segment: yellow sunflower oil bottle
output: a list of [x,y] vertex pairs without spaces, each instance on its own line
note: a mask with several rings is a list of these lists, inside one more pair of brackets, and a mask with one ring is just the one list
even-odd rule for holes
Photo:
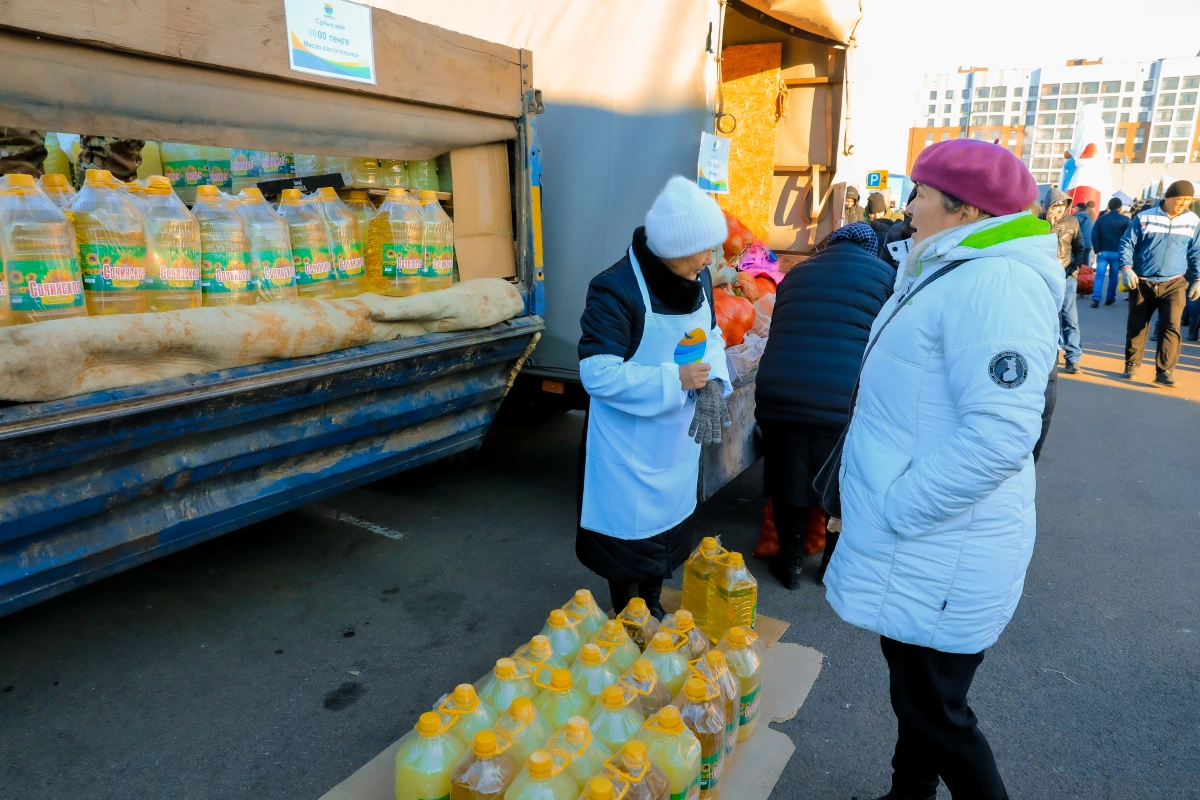
[[331,247],[327,228],[321,214],[312,204],[305,201],[298,189],[283,189],[277,212],[289,225],[291,247],[299,297],[315,299],[334,299],[336,295],[336,272],[333,266]]
[[574,800],[578,790],[574,780],[565,773],[566,765],[546,750],[540,749],[532,753],[522,769],[505,792],[505,800]]
[[717,796],[725,763],[726,733],[724,703],[719,688],[699,676],[693,675],[687,681],[680,697],[675,701],[684,725],[695,734],[701,745],[700,798],[706,800]]
[[201,284],[204,307],[220,307],[255,304],[256,291],[250,266],[250,243],[238,202],[221,194],[215,186],[203,185],[196,188],[196,201],[192,209],[199,224],[201,244]]
[[622,792],[625,784],[621,783],[617,786],[607,777],[596,777],[589,780],[579,800],[616,800],[623,797]]
[[566,772],[575,782],[579,789],[583,788],[588,778],[599,773],[602,769],[605,760],[611,757],[612,751],[593,735],[586,717],[578,716],[570,719],[549,741],[546,749],[561,758],[570,761]]
[[231,191],[239,193],[246,188],[256,187],[259,182],[292,177],[295,173],[292,154],[278,151],[262,151],[233,148],[229,150],[230,156],[230,173]]
[[757,581],[749,572],[740,553],[731,552],[717,558],[717,568],[712,575],[712,589],[709,596],[708,617],[708,634],[710,639],[718,641],[731,626],[738,626],[753,629],[756,621],[757,605]]
[[716,685],[720,691],[725,705],[726,727],[726,755],[727,761],[732,755],[737,743],[740,726],[740,711],[741,689],[739,681],[730,671],[723,653],[717,650],[712,650],[694,662],[693,669],[708,680]]
[[595,644],[590,643],[583,646],[570,671],[573,682],[594,701],[598,699],[604,688],[618,682],[620,676],[612,665],[607,663],[605,651]]
[[518,669],[516,662],[510,658],[497,659],[494,669],[477,687],[480,699],[501,714],[507,711],[514,700],[520,697],[532,698],[536,696],[538,691],[530,675],[521,673]]
[[365,247],[368,240],[368,233],[370,221],[376,212],[376,208],[371,201],[367,192],[362,190],[352,190],[345,202],[345,206],[358,222],[361,242],[363,243],[365,258]]
[[427,292],[451,288],[453,281],[454,252],[453,247],[453,223],[438,202],[435,192],[422,190],[420,196],[422,223],[422,247],[421,292]]
[[459,684],[455,690],[440,701],[436,710],[439,714],[456,718],[456,722],[450,727],[450,733],[466,745],[470,745],[478,732],[491,729],[499,717],[498,713],[476,695],[474,686],[470,684]]
[[688,662],[682,653],[682,646],[686,644],[686,639],[678,640],[668,632],[660,630],[653,638],[650,645],[643,654],[643,659],[651,662],[659,679],[665,683],[671,695],[675,696],[682,687],[689,672]]
[[421,289],[422,239],[422,219],[420,211],[402,188],[391,188],[384,202],[371,220],[368,231],[366,259],[368,290],[381,295],[402,297],[419,293]]
[[515,698],[507,712],[500,716],[493,728],[499,739],[507,743],[505,750],[519,763],[524,763],[534,751],[543,748],[555,730],[535,707],[530,699],[525,697]]
[[465,746],[447,731],[442,718],[436,712],[423,713],[416,726],[416,735],[407,737],[396,754],[395,790],[397,800],[442,800],[451,794],[451,779],[455,766],[466,750]]
[[604,611],[600,609],[591,592],[585,588],[576,591],[570,602],[563,606],[563,610],[569,615],[580,621],[579,629],[586,642],[609,621]]
[[481,730],[474,735],[468,752],[458,763],[452,772],[450,786],[449,800],[500,800],[518,772],[519,766],[508,754],[500,751],[495,733],[490,730]]
[[363,243],[357,219],[342,202],[332,187],[321,187],[314,196],[315,205],[325,222],[330,241],[331,251],[336,277],[335,293],[337,297],[351,297],[362,293],[365,289],[365,259],[363,251]]
[[142,215],[125,194],[115,187],[110,171],[89,169],[84,183],[77,195],[62,209],[74,225],[85,296],[89,315],[141,313],[149,310],[148,295],[145,290],[145,239]]
[[208,174],[208,183],[215,186],[223,192],[228,193],[232,191],[231,167],[231,154],[229,149],[216,147],[206,147],[205,152],[206,163]]
[[164,176],[164,171],[159,144],[154,141],[146,141],[141,151],[141,162],[137,169],[136,176],[138,180],[145,180],[152,176]]
[[648,757],[646,743],[635,739],[626,743],[621,750],[606,762],[604,776],[614,783],[622,785],[624,789],[622,800],[658,800],[667,796],[670,784],[667,774]]
[[544,635],[539,634],[531,638],[530,642],[518,649],[512,656],[520,672],[533,677],[538,670],[543,668],[553,670],[567,668],[566,661],[554,652],[549,639]]
[[639,597],[633,597],[625,608],[616,616],[626,627],[631,638],[640,650],[644,651],[659,629],[660,625],[659,621],[651,615],[645,600]]
[[151,176],[146,187],[144,225],[146,248],[145,266],[148,284],[147,294],[150,310],[155,312],[197,308],[202,305],[201,273],[201,244],[199,222],[172,190],[169,182],[164,176]]
[[409,188],[425,191],[436,191],[440,188],[437,173],[436,159],[407,161],[407,166],[409,178]]
[[351,185],[356,187],[369,188],[384,188],[383,177],[378,159],[360,158],[352,158],[350,161]]
[[619,685],[606,687],[587,717],[593,734],[612,751],[617,751],[628,741],[636,737],[645,719],[642,713],[632,704],[631,700]]
[[47,320],[87,316],[74,227],[64,214],[38,187],[31,176],[11,173],[0,186],[0,265],[4,269],[0,281],[0,325],[33,323]]
[[169,179],[174,190],[183,202],[192,204],[195,200],[197,187],[208,183],[208,166],[204,147],[187,144],[163,142],[159,148],[165,177]]
[[688,640],[680,649],[686,660],[690,661],[701,656],[710,649],[710,643],[706,635],[696,627],[693,616],[691,612],[681,608],[676,612],[665,617],[659,631],[667,631],[676,637]]
[[63,208],[77,193],[68,178],[61,174],[48,172],[38,180],[38,184],[47,197],[59,208]]
[[[708,606],[712,575],[716,568],[715,560],[723,551],[717,539],[712,537],[704,537],[697,549],[685,562],[683,569],[683,581],[681,607],[692,612],[695,625],[707,634],[708,630]],[[714,643],[721,637],[709,637]]]
[[69,181],[70,177],[70,159],[61,147],[56,132],[46,132],[44,139],[44,145],[47,151],[47,155],[43,162],[43,174],[54,174],[62,176]]
[[[577,716],[585,716],[591,709],[594,703],[592,698],[581,688],[575,686],[569,671],[565,669],[546,670],[542,668],[534,678],[536,686],[543,690],[534,700],[534,705],[550,723],[553,728],[557,729],[563,726],[571,718]],[[548,673],[551,680],[546,684],[539,680]]]
[[547,636],[554,651],[558,655],[569,665],[573,664],[584,642],[579,629],[578,623],[570,617],[562,609],[554,609],[549,615],[541,634]]
[[250,251],[250,266],[256,289],[256,302],[263,303],[297,298],[296,274],[291,247],[291,233],[289,225],[265,200],[260,190],[253,185],[242,189],[237,198],[248,236]]
[[700,793],[700,782],[702,758],[702,747],[697,737],[684,723],[679,709],[673,706],[666,706],[646,722],[637,738],[646,744],[648,758],[667,775],[669,782],[669,800],[698,800]]
[[606,660],[618,673],[625,673],[641,656],[641,650],[631,637],[621,620],[616,619],[607,621],[604,627],[600,629],[592,639],[592,643],[598,646],[607,653]]
[[651,661],[641,657],[620,681],[621,687],[625,689],[627,696],[631,695],[635,697],[634,704],[645,717],[651,716],[670,703],[673,696],[665,682],[660,680]]
[[750,738],[756,728],[761,701],[761,692],[763,677],[764,649],[761,642],[755,633],[740,626],[734,626],[728,630],[716,649],[724,655],[729,670],[740,684],[738,742]]
[[399,160],[385,160],[380,161],[383,184],[385,188],[399,188],[406,189],[411,188],[411,184],[407,166],[407,162]]

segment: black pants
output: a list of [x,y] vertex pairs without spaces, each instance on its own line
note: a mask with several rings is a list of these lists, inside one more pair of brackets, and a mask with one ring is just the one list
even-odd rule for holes
[[1177,365],[1181,347],[1181,319],[1186,300],[1187,283],[1183,275],[1166,281],[1158,282],[1139,281],[1137,289],[1131,292],[1127,322],[1125,361],[1127,369],[1140,366],[1150,322],[1155,312],[1159,311],[1159,326],[1156,359],[1156,370],[1159,375],[1171,373]]
[[996,767],[992,752],[966,699],[976,670],[985,653],[969,654],[946,653],[881,637],[881,648],[889,665],[891,702],[898,721],[898,736],[893,762],[892,790],[901,796],[924,799],[935,795],[940,776],[956,800],[1007,800],[1008,795]]

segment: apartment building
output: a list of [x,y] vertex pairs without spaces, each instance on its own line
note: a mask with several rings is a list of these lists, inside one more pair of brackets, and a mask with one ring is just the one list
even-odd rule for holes
[[1115,163],[1200,163],[1200,143],[1195,122],[1200,91],[1200,57],[1139,62],[1111,63],[1078,59],[1061,66],[1021,69],[959,68],[957,72],[924,75],[917,95],[909,138],[907,164],[909,171],[920,150],[934,142],[958,137],[1000,142],[1022,158],[1039,184],[1056,184],[1060,178],[1064,154],[1074,137],[1077,112],[1085,105],[1101,106],[1108,156]]

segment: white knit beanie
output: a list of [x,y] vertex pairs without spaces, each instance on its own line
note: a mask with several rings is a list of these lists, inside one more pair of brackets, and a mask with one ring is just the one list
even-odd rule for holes
[[724,215],[717,203],[691,180],[675,175],[667,183],[647,213],[645,225],[648,248],[660,258],[678,258],[709,250],[723,243],[727,237],[727,227]]

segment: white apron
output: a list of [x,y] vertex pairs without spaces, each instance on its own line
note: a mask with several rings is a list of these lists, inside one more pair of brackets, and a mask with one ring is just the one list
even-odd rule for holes
[[[581,521],[581,527],[619,539],[644,539],[670,529],[686,519],[695,509],[701,448],[688,433],[695,406],[694,394],[690,392],[681,409],[647,418],[623,412],[593,397],[590,408]],[[683,364],[703,361],[713,314],[705,294],[698,310],[688,315],[664,315],[654,313],[642,270],[630,248],[629,256],[646,311],[642,339],[630,362],[652,367],[671,362]]]

